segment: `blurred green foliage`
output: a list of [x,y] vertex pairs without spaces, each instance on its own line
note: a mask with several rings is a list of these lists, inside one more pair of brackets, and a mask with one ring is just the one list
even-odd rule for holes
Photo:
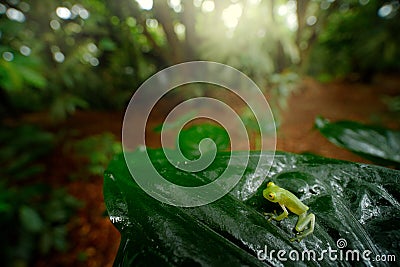
[[400,20],[399,13],[400,3],[397,1],[381,1],[336,1],[334,5],[337,10],[336,12],[324,11],[329,13],[326,19],[324,27],[321,30],[313,52],[310,59],[310,72],[324,80],[352,75],[359,79],[366,81],[370,81],[375,73],[380,73],[400,71],[400,63],[398,59],[400,57],[400,37],[397,32],[400,27]]
[[18,181],[21,180],[26,179],[39,173],[44,170],[44,166],[35,162],[37,159],[46,155],[50,152],[54,144],[54,137],[52,134],[42,131],[36,127],[30,125],[26,125],[14,128],[12,127],[1,127],[0,136],[0,144],[2,148],[0,151],[0,162],[2,162],[2,167],[0,170],[1,177],[7,178]]
[[121,142],[117,141],[114,135],[106,132],[106,133],[91,136],[78,141],[74,143],[72,151],[81,161],[86,163],[86,169],[82,170],[82,173],[76,173],[72,174],[74,177],[77,176],[81,178],[87,176],[86,174],[101,176],[104,172],[109,162],[114,155],[122,152],[122,147]]
[[147,57],[144,51],[148,45],[133,17],[124,17],[118,14],[125,7],[108,2],[94,0],[65,2],[61,5],[55,1],[46,0],[33,3],[18,1],[8,1],[0,6],[0,56],[0,90],[8,96],[8,105],[13,106],[22,111],[32,111],[49,108],[56,119],[63,119],[77,108],[87,108],[89,105],[94,108],[121,108],[130,94],[132,88],[136,88],[142,81],[155,71],[155,67],[151,62],[151,57]]
[[0,234],[0,256],[8,266],[28,266],[37,256],[49,253],[52,249],[65,250],[67,246],[67,231],[66,224],[80,203],[63,189],[53,189],[48,185],[37,181],[44,170],[44,166],[38,161],[51,152],[54,144],[54,136],[35,127],[26,125],[17,127],[1,127],[0,136],[0,143],[2,148],[0,152],[0,160],[2,168],[0,170],[0,226],[2,230]]
[[[77,109],[92,108],[122,108],[134,90],[147,78],[156,71],[170,65],[189,60],[210,60],[228,64],[239,69],[255,80],[262,88],[282,92],[282,82],[275,80],[280,77],[285,81],[287,76],[279,73],[300,72],[304,70],[321,77],[334,77],[357,73],[362,76],[368,76],[372,73],[399,69],[399,36],[398,1],[363,0],[311,1],[278,0],[272,1],[243,0],[233,1],[228,0],[214,1],[210,0],[180,1],[125,1],[71,0],[60,3],[49,0],[30,2],[18,0],[9,0],[0,4],[0,73],[1,113],[11,114],[20,111],[50,110],[54,118],[63,119]],[[275,93],[276,102],[281,104],[286,94]]]
[[384,96],[383,95],[382,100],[386,105],[389,110],[397,116],[399,115],[400,111],[400,96]]

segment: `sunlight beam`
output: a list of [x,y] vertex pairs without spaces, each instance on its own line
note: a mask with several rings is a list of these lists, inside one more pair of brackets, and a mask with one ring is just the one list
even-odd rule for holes
[[151,10],[153,6],[153,0],[136,0],[136,1],[139,5],[141,9],[146,10]]
[[243,9],[241,4],[239,3],[235,4],[233,4],[223,10],[222,15],[222,19],[224,23],[225,26],[230,29],[234,29],[237,25],[242,14]]

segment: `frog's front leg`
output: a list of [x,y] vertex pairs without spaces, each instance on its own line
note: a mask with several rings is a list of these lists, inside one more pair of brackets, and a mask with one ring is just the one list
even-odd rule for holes
[[287,217],[288,217],[288,212],[285,206],[286,205],[280,204],[279,204],[283,210],[283,212],[278,216],[272,216],[271,219],[273,219],[277,221],[280,221]]
[[[294,238],[291,239],[291,241],[296,241],[296,240],[300,242],[303,238],[313,233],[315,224],[315,215],[311,213],[307,215],[307,212],[305,212],[300,215],[299,214],[299,218],[295,228],[298,233],[298,235]],[[309,225],[309,226],[305,231],[304,229]]]

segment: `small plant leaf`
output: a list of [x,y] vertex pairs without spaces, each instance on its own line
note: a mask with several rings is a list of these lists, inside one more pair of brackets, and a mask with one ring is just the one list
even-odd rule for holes
[[322,135],[326,137],[330,141],[335,144],[351,151],[365,158],[377,163],[389,165],[400,166],[400,132],[387,129],[375,126],[370,126],[351,121],[347,121],[329,122],[328,120],[318,116],[315,121],[315,125]]
[[42,219],[38,213],[33,209],[27,206],[21,206],[19,212],[21,223],[23,228],[28,231],[34,233],[40,232],[44,226],[43,220]]

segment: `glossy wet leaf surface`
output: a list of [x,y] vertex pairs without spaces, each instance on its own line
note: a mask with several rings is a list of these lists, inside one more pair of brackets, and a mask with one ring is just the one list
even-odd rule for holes
[[351,121],[346,121],[330,122],[322,117],[318,117],[315,122],[316,128],[331,142],[339,146],[347,149],[374,162],[382,164],[400,167],[400,132],[378,127],[365,125],[363,124]]
[[[199,158],[201,154],[209,151],[216,150],[220,151],[225,150],[230,147],[230,141],[229,136],[226,130],[222,127],[211,124],[204,124],[200,125],[194,125],[187,129],[182,130],[179,134],[178,139],[179,148],[182,152],[184,156],[191,160]],[[212,140],[204,139],[208,138]],[[199,146],[201,149],[200,151]]]
[[[348,242],[342,250],[344,254],[348,249],[361,251],[371,250],[370,259],[376,255],[394,255],[399,260],[400,232],[398,225],[400,217],[400,172],[382,167],[352,163],[307,155],[298,155],[286,153],[277,153],[270,171],[267,175],[267,166],[257,173],[253,173],[260,156],[259,152],[252,152],[245,174],[238,184],[229,194],[210,204],[194,208],[181,208],[164,204],[147,195],[133,180],[127,168],[122,155],[115,157],[105,174],[104,189],[105,200],[111,220],[123,235],[118,255],[115,262],[115,266],[180,266],[184,265],[219,266],[254,266],[275,265],[296,266],[300,265],[315,266],[325,266],[333,264],[348,266],[361,263],[353,261],[331,261],[327,255],[320,260],[299,262],[290,260],[289,255],[300,257],[306,250],[314,250],[319,258],[323,250],[337,250],[336,240],[343,238]],[[282,211],[279,206],[269,202],[262,197],[262,192],[268,181],[272,181],[296,194],[310,209],[316,216],[316,225],[314,233],[299,243],[288,240],[296,234],[292,231],[298,217],[293,214],[281,222],[268,222],[264,212]],[[240,159],[242,152],[218,153],[214,162],[206,170],[192,174],[184,174],[168,163],[160,150],[148,150],[156,168],[172,181],[179,182],[182,178],[188,184],[214,180],[224,169],[230,156]],[[145,150],[139,150],[127,155],[128,160],[142,161],[145,154]],[[263,262],[257,258],[257,251],[266,249],[268,253],[275,250],[272,258],[266,257]],[[276,254],[278,250],[284,250],[287,261],[280,261]],[[371,266],[371,261],[363,263]],[[239,159],[234,164],[241,164]]]

